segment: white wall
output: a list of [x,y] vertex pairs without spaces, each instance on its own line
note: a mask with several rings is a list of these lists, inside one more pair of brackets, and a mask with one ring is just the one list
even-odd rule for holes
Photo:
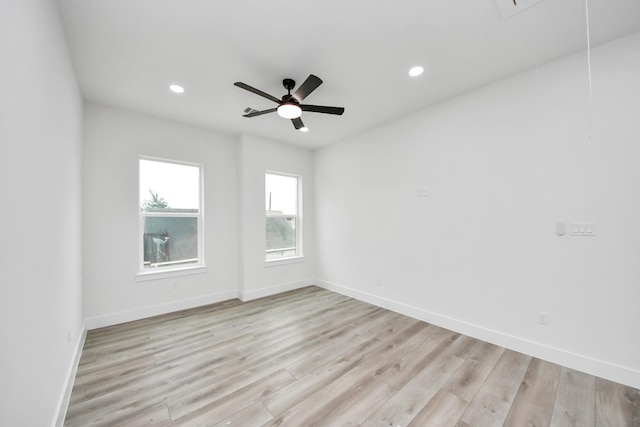
[[3,86],[0,98],[0,251],[0,390],[0,426],[51,426],[57,418],[83,331],[80,249],[81,235],[81,127],[82,105],[61,27],[55,1],[48,0],[0,1],[0,80]]
[[[242,261],[241,272],[241,295],[244,300],[252,299],[313,284],[315,275],[314,215],[313,196],[314,185],[313,172],[313,153],[308,150],[246,135],[241,137],[239,166],[242,227],[242,245],[240,255]],[[304,259],[292,262],[265,263],[265,218],[264,213],[265,193],[265,181],[264,176],[266,171],[274,171],[302,176],[303,198],[302,202],[303,240],[303,251]]]
[[[231,298],[251,299],[311,284],[315,275],[313,232],[313,156],[311,151],[249,136],[236,137],[90,103],[85,104],[83,170],[83,253],[86,315],[89,329]],[[203,164],[205,252],[206,273],[136,282],[138,267],[138,160],[141,155]],[[298,262],[266,265],[264,261],[264,174],[266,170],[285,172],[303,176],[304,259]]]
[[[84,136],[83,205],[84,210],[83,233],[83,252],[85,296],[85,308],[89,329],[176,310],[237,297],[239,284],[239,209],[237,174],[238,153],[237,139],[228,135],[93,104],[85,104]],[[138,162],[140,155],[202,164],[204,180],[204,232],[206,273],[144,281],[136,281],[139,260],[138,197]]]
[[[640,215],[640,108],[640,34],[636,34],[593,50],[593,111],[589,103],[586,58],[584,54],[558,61],[449,101],[316,152],[316,216],[319,277],[323,286],[425,319],[439,325],[640,388],[640,341],[637,333],[640,322],[640,228],[634,226]],[[556,221],[596,222],[598,236],[589,238],[556,235]],[[549,313],[549,326],[537,325],[538,311]],[[417,197],[417,190],[428,187],[428,197]]]

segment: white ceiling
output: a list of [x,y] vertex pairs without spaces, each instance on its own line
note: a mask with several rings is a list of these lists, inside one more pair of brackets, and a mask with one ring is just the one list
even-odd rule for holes
[[[87,100],[235,134],[250,134],[312,148],[327,145],[443,100],[586,48],[585,0],[545,0],[504,21],[494,0],[320,0],[58,0],[82,93]],[[300,85],[311,72],[323,79],[324,83],[306,99],[304,103],[346,107],[343,117],[305,112],[301,118],[310,129],[307,134],[296,131],[290,121],[278,117],[275,113],[252,118],[241,117],[246,106],[260,110],[275,107],[274,103],[232,85],[238,80],[278,97],[283,96],[282,78],[291,77]],[[640,0],[588,0],[592,46],[640,30]],[[425,73],[417,78],[408,77],[408,69],[417,63],[425,67]],[[187,91],[181,95],[172,94],[167,87],[172,83],[183,85]]]

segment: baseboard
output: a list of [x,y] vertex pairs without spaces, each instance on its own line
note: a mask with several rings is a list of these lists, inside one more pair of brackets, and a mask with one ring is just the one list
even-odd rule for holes
[[313,279],[307,279],[298,281],[284,283],[273,286],[261,288],[249,291],[240,291],[239,299],[244,302],[281,293],[305,287],[313,285],[317,282]]
[[238,298],[242,301],[248,301],[288,291],[297,289],[315,284],[315,280],[311,279],[295,281],[257,289],[249,291],[241,291],[231,290],[184,300],[175,301],[165,304],[151,306],[129,311],[116,313],[100,316],[90,317],[86,319],[86,329],[91,330],[104,327],[142,319],[154,316],[228,300]]
[[55,427],[61,427],[63,426],[69,404],[74,382],[85,341],[87,333],[86,323],[84,324],[82,332],[79,336],[74,350],[74,354],[68,369],[67,370],[66,380],[57,407],[58,409],[52,424]]
[[420,308],[334,283],[322,280],[317,280],[313,283],[320,287],[414,318],[460,333],[487,342],[560,365],[635,388],[640,388],[640,371],[603,361],[555,347],[514,336],[432,312]]
[[235,290],[229,290],[188,299],[180,300],[153,306],[143,307],[139,309],[100,316],[91,317],[86,319],[87,329],[91,330],[99,328],[142,319],[154,316],[191,308],[215,303],[238,298],[240,294]]

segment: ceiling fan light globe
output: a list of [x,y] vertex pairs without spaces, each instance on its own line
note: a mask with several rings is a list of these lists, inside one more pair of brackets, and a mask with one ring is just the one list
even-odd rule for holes
[[280,105],[277,109],[278,115],[284,118],[289,119],[300,118],[302,111],[298,105],[290,103],[286,103]]
[[424,68],[421,66],[415,66],[409,70],[409,74],[411,77],[415,77],[419,76],[424,73]]

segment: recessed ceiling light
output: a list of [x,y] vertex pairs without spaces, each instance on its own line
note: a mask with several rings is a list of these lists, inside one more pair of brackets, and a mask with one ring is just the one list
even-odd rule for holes
[[409,75],[413,77],[416,77],[420,75],[424,72],[424,68],[420,66],[415,66],[409,70]]
[[184,88],[181,86],[174,84],[173,84],[169,86],[170,90],[176,93],[184,93]]
[[306,126],[299,129],[301,133],[302,132],[307,132],[310,130],[306,127]]

